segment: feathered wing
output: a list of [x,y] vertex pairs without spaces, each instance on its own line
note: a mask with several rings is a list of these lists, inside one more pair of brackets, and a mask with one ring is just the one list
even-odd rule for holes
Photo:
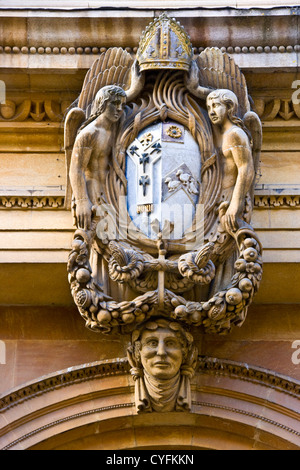
[[244,114],[243,120],[252,137],[252,151],[253,161],[255,173],[255,178],[251,190],[250,194],[252,201],[254,197],[254,191],[255,183],[259,170],[259,166],[260,158],[262,143],[262,127],[261,122],[257,114],[253,111],[249,111]]
[[246,112],[250,110],[250,105],[248,97],[247,87],[245,77],[233,59],[226,53],[217,48],[207,48],[201,52],[196,60],[197,65],[199,69],[199,82],[201,86],[213,89],[228,89],[235,93],[238,99],[239,105],[239,117],[243,117]]
[[131,86],[132,67],[134,60],[130,54],[121,48],[114,47],[109,49],[101,54],[95,61],[87,73],[83,85],[78,101],[78,107],[72,108],[66,116],[64,130],[64,145],[65,149],[67,178],[66,188],[65,207],[70,210],[71,204],[71,187],[69,177],[69,172],[73,148],[78,131],[82,123],[90,117],[93,100],[100,89],[105,86],[112,85],[121,86],[126,92],[128,89],[128,99],[134,95],[134,91]]
[[131,76],[131,68],[134,60],[129,53],[121,48],[114,47],[109,49],[101,54],[99,58],[95,61],[90,70],[87,72],[79,99],[78,106],[85,111],[87,119],[90,116],[92,104],[97,92],[104,86],[113,85],[122,87],[125,91],[129,89]]
[[69,210],[71,207],[71,201],[72,197],[71,186],[69,177],[69,173],[72,153],[75,140],[78,130],[80,126],[86,119],[84,111],[80,108],[76,107],[70,110],[67,115],[65,120],[64,135],[64,143],[66,167],[66,187],[65,204],[65,208]]

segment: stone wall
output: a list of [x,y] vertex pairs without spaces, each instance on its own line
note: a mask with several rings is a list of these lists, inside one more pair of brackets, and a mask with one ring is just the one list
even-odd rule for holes
[[[64,208],[66,177],[63,135],[63,118],[70,104],[78,97],[86,71],[101,52],[112,46],[123,46],[134,56],[140,35],[156,12],[143,2],[145,9],[84,10],[84,2],[80,2],[81,9],[52,10],[0,10],[0,79],[6,84],[6,101],[0,105],[0,147],[1,169],[0,202],[0,305],[0,339],[6,346],[5,364],[0,362],[0,392],[5,396],[10,389],[56,371],[91,362],[125,357],[128,338],[107,338],[87,331],[73,303],[67,280],[66,264],[74,229],[71,213]],[[263,125],[263,146],[259,176],[256,186],[253,225],[263,244],[264,273],[261,287],[244,325],[229,336],[198,335],[199,355],[264,368],[300,381],[300,364],[292,360],[294,342],[300,340],[299,302],[300,256],[300,162],[300,107],[291,97],[298,87],[292,84],[299,78],[300,37],[298,31],[299,12],[297,8],[261,10],[205,10],[195,8],[172,12],[189,33],[196,55],[207,46],[218,46],[232,55],[245,74],[250,94]],[[240,1],[237,6],[244,7],[247,3]]]

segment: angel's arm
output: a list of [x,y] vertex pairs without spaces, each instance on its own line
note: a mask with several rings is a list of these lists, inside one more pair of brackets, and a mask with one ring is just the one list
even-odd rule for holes
[[136,98],[141,92],[144,86],[145,80],[145,74],[139,70],[139,66],[137,60],[135,60],[131,68],[131,77],[130,86],[129,90],[126,91],[127,101],[128,102],[129,102]]
[[241,130],[231,133],[228,144],[229,146],[227,150],[230,151],[233,160],[237,169],[237,176],[230,204],[225,216],[225,225],[232,231],[238,230],[237,218],[241,218],[244,210],[245,201],[245,197],[252,185],[254,177],[254,167],[251,149],[247,135]]
[[75,142],[72,154],[69,176],[76,204],[76,215],[79,228],[83,228],[85,230],[89,230],[91,225],[92,208],[92,204],[89,198],[86,183],[85,173],[92,153],[92,147],[88,146],[83,137],[79,135]]
[[195,96],[201,99],[205,100],[209,93],[213,91],[213,88],[209,88],[201,86],[199,83],[199,70],[196,62],[192,60],[191,64],[189,74],[185,76],[185,84],[187,89]]

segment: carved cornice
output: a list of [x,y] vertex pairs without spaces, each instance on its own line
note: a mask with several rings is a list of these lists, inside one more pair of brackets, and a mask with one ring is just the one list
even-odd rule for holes
[[[20,103],[12,98],[7,99],[6,103],[0,105],[0,122],[23,122],[28,120],[38,122],[46,121],[55,122],[63,122],[66,111],[71,104],[71,101],[67,100],[58,101],[51,98],[33,99],[26,97]],[[253,97],[255,106],[255,110],[263,122],[269,122],[277,120],[289,121],[293,119],[300,120],[300,104],[293,103],[292,99],[260,97]]]
[[[0,46],[0,53],[5,54],[25,54],[23,55],[31,54],[48,55],[52,54],[56,55],[60,54],[67,55],[65,54],[74,55],[76,54],[81,55],[96,55],[105,51],[109,48],[96,46],[95,45],[78,47],[71,46],[41,46],[37,44],[37,45],[29,47],[25,45],[20,47],[15,45]],[[289,45],[285,46],[281,45],[251,46],[220,46],[221,51],[231,54],[249,54],[257,53],[262,54],[277,53],[281,54],[285,53],[300,52],[300,45],[296,44],[297,45]],[[137,50],[137,47],[124,47],[130,54],[136,54]],[[195,55],[203,51],[205,47],[194,47],[193,50]],[[208,47],[218,47],[218,45],[212,45]]]
[[[65,200],[64,196],[17,196],[19,195],[12,196],[0,195],[0,209],[16,209],[20,210],[33,209],[63,209]],[[300,208],[300,195],[255,195],[254,200],[254,207],[257,209],[274,209],[278,208],[282,209],[287,208]]]
[[65,198],[62,196],[0,196],[0,209],[47,209],[64,209],[64,204]]
[[[17,102],[13,99],[7,99],[6,104],[0,104],[0,122],[15,122],[33,121],[38,122],[46,121],[55,122],[63,122],[66,111],[71,104],[71,101],[64,100],[60,102],[52,99],[36,99],[24,98],[21,102]],[[268,97],[254,97],[255,110],[263,122],[270,122],[275,120],[280,120],[287,121],[300,119],[300,104],[293,103],[292,99],[275,98],[271,99]]]
[[254,195],[254,207],[257,209],[274,209],[278,208],[282,209],[287,208],[300,208],[300,195]]
[[[27,400],[61,388],[94,379],[104,377],[119,375],[130,374],[130,366],[126,358],[122,358],[75,367],[70,370],[60,371],[54,375],[43,378],[40,381],[29,383],[18,389],[15,389],[8,394],[0,396],[0,413],[4,412],[12,407],[20,404]],[[268,387],[287,394],[295,398],[300,399],[300,381],[295,380],[277,373],[264,369],[247,365],[242,363],[215,358],[207,357],[199,357],[199,361],[197,372],[199,374],[224,375],[231,378],[235,378]]]
[[2,122],[23,122],[29,120],[37,122],[47,121],[54,122],[62,122],[66,111],[72,102],[63,100],[65,101],[59,102],[51,99],[33,99],[27,98],[18,103],[12,99],[7,99],[5,104],[0,104],[0,126]]
[[[276,120],[280,120],[289,121],[292,119],[300,119],[300,104],[293,102],[291,98],[289,99],[276,98],[272,99],[263,97],[254,97],[254,102],[256,111],[263,122],[268,122]],[[291,96],[293,91],[291,88],[290,92]]]

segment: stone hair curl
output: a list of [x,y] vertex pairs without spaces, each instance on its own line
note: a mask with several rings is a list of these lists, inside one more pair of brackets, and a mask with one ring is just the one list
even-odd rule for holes
[[167,328],[174,332],[180,343],[182,347],[183,357],[183,362],[185,362],[192,347],[193,343],[193,339],[192,335],[183,328],[179,323],[160,318],[148,321],[133,332],[132,337],[132,341],[133,351],[136,361],[140,362],[141,338],[144,331],[155,331],[159,328]]

